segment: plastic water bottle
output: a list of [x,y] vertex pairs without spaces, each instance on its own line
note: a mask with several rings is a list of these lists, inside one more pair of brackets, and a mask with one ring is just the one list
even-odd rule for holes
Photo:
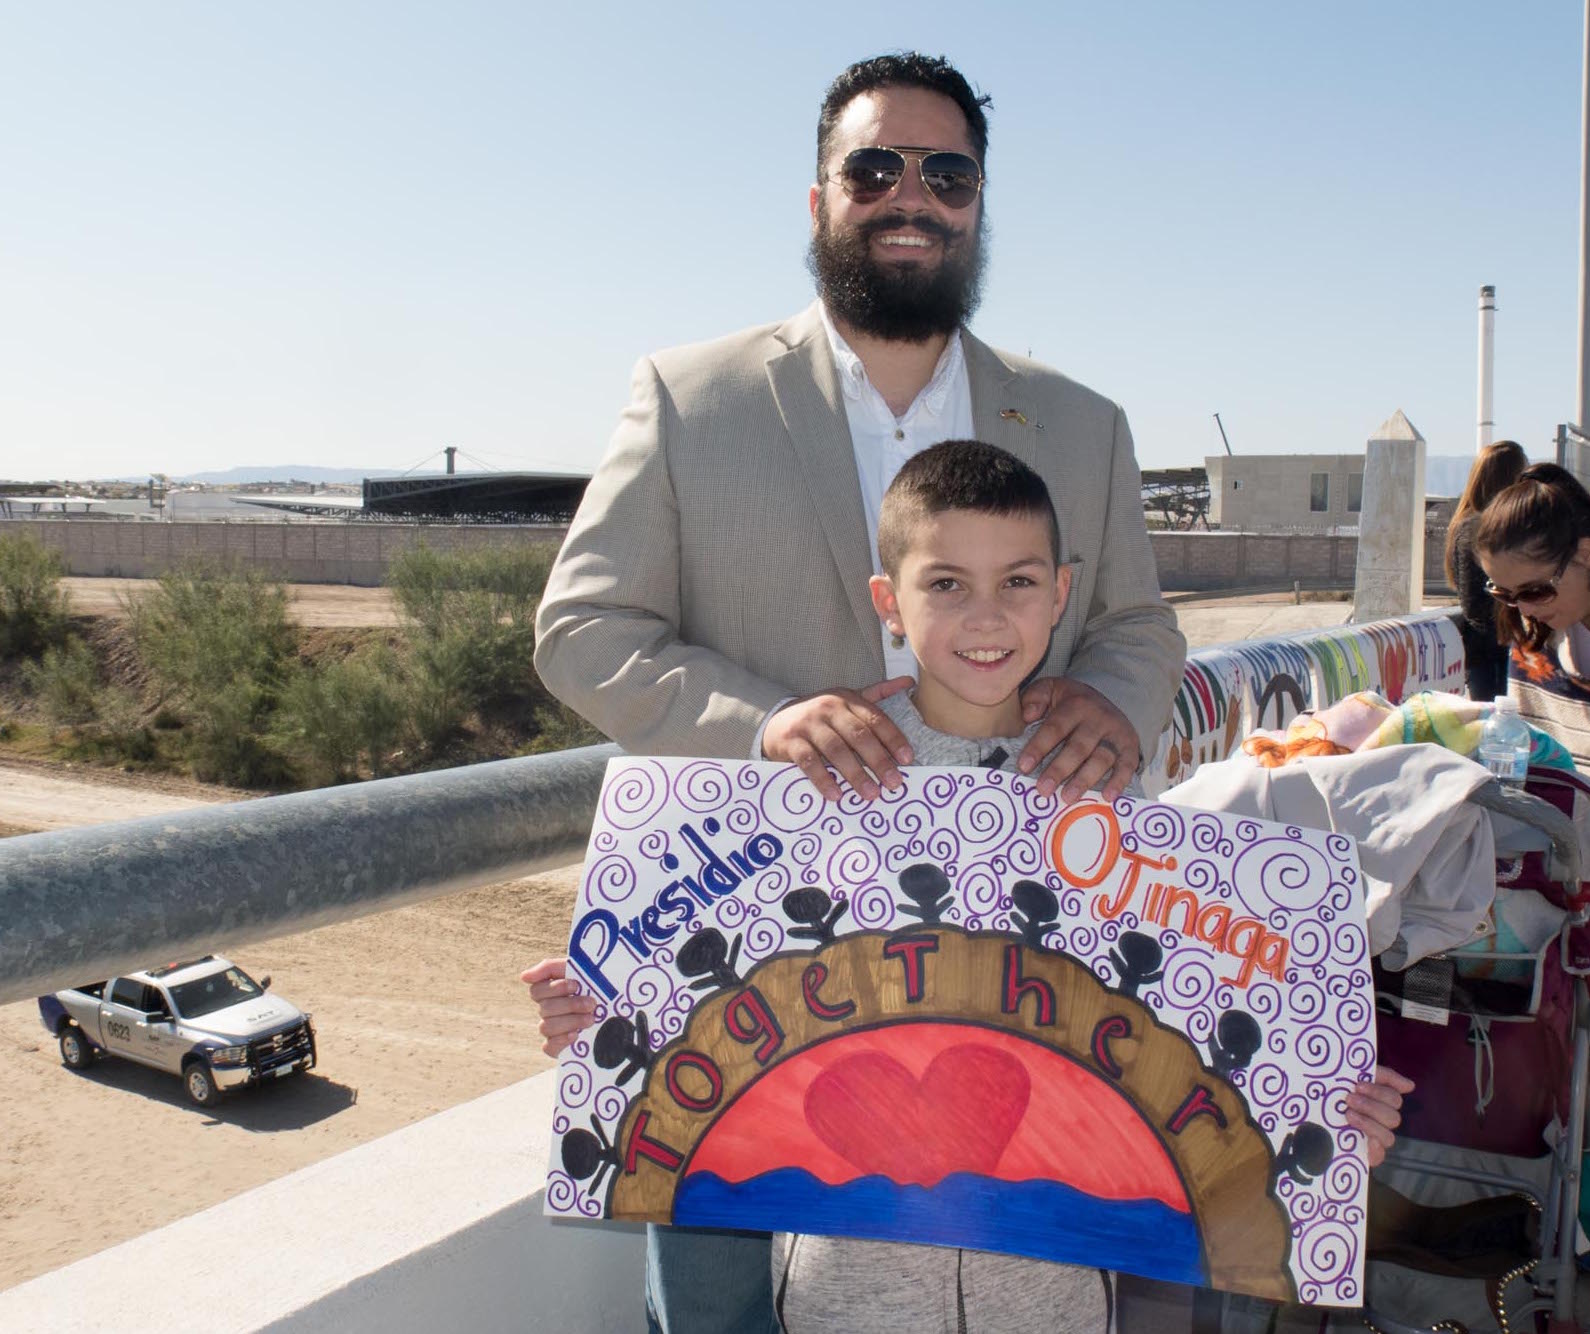
[[1493,712],[1484,725],[1477,758],[1494,776],[1507,785],[1521,787],[1525,781],[1531,749],[1531,738],[1529,727],[1519,715],[1516,700],[1507,696],[1499,696],[1494,702]]

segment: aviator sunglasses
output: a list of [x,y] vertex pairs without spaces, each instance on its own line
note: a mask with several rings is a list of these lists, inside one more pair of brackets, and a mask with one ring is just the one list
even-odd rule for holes
[[1561,579],[1569,566],[1576,563],[1571,554],[1562,561],[1550,580],[1531,583],[1515,590],[1503,589],[1487,578],[1484,585],[1486,593],[1500,604],[1516,608],[1520,603],[1541,604],[1549,602],[1556,597]]
[[982,169],[975,159],[963,153],[922,148],[874,146],[855,149],[845,157],[834,180],[839,183],[847,196],[858,204],[871,204],[885,198],[897,188],[906,171],[908,158],[916,161],[924,188],[946,207],[959,210],[968,206],[978,197],[984,181]]

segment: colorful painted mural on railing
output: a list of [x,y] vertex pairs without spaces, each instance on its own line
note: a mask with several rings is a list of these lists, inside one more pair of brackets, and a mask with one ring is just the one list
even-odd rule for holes
[[1462,692],[1464,677],[1462,642],[1454,620],[1442,611],[1412,617],[1313,631],[1291,636],[1212,647],[1189,655],[1181,687],[1174,701],[1172,719],[1143,775],[1147,795],[1156,796],[1190,776],[1202,764],[1230,757],[1246,735],[1259,728],[1280,730],[1301,711],[1325,708],[1358,691],[1374,691],[1395,704],[1421,690]]

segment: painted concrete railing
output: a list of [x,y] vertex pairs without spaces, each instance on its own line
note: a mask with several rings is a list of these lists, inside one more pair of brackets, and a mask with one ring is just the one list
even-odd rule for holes
[[1375,691],[1395,703],[1420,690],[1460,692],[1464,689],[1463,645],[1454,619],[1446,612],[1430,612],[1410,617],[1314,631],[1273,639],[1246,641],[1203,649],[1189,656],[1171,720],[1144,772],[1144,786],[1151,797],[1188,778],[1201,764],[1229,757],[1252,730],[1284,728],[1299,712],[1324,708],[1358,691]]

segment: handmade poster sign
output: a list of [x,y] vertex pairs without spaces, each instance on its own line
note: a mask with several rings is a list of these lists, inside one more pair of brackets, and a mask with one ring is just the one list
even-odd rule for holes
[[573,971],[601,1001],[597,1025],[563,1055],[546,1201],[550,1214],[839,1234],[991,1249],[1326,1305],[1361,1303],[1366,1173],[1359,1136],[1344,1124],[1343,1094],[1375,1065],[1373,1006],[1356,852],[1350,838],[1128,799],[1061,806],[1017,776],[974,769],[907,769],[902,791],[828,807],[792,765],[624,758],[610,764],[593,831],[569,949]]

